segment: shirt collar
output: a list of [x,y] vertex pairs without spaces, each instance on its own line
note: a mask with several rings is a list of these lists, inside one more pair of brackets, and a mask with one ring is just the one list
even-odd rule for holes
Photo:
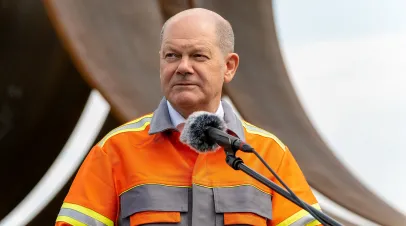
[[[180,124],[185,122],[186,121],[184,117],[177,111],[176,111],[168,100],[166,101],[170,118],[173,125],[173,126],[177,127]],[[219,106],[215,114],[219,117],[224,120],[224,112],[222,104],[219,104]]]
[[[154,134],[168,130],[175,129],[178,124],[184,122],[185,120],[170,104],[164,97],[161,101],[158,107],[154,112],[150,125],[149,134]],[[216,113],[219,116],[224,119],[228,129],[238,136],[241,140],[245,141],[244,129],[241,121],[234,112],[230,104],[222,100]]]

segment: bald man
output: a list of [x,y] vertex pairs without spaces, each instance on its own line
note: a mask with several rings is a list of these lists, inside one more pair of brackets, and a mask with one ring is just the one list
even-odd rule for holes
[[[240,171],[233,170],[225,161],[225,152],[221,150],[205,153],[197,153],[179,139],[185,119],[198,110],[216,114],[227,123],[227,132],[251,144],[292,190],[303,200],[316,208],[320,208],[299,167],[287,147],[272,134],[237,117],[230,106],[221,100],[222,88],[224,84],[232,81],[239,64],[239,57],[234,51],[234,36],[231,24],[215,12],[199,8],[182,11],[165,22],[161,32],[160,61],[160,76],[161,86],[164,97],[155,111],[125,124],[113,130],[94,146],[81,166],[65,199],[56,221],[56,225],[193,225],[201,226],[240,225],[320,225],[313,217],[267,187]],[[238,154],[247,165],[276,183],[280,184],[255,156],[245,153]]]

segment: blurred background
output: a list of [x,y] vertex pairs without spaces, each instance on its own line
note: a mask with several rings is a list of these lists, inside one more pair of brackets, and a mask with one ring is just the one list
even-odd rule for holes
[[195,7],[203,7],[217,12],[231,22],[236,36],[236,51],[242,58],[235,80],[224,87],[224,101],[230,102],[241,117],[273,133],[289,146],[321,204],[324,211],[346,225],[406,225],[406,163],[406,47],[406,2],[402,0],[346,0],[331,2],[319,0],[257,0],[253,1],[233,0],[132,0],[112,1],[46,0],[42,1],[0,0],[0,159],[0,178],[3,182],[1,187],[0,226],[35,225],[53,225],[77,169],[92,146],[112,129],[125,122],[154,110],[162,97],[159,85],[159,38],[161,27],[166,19],[182,10]]

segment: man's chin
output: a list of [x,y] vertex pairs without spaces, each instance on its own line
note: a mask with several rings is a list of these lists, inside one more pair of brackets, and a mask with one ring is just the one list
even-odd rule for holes
[[176,95],[178,96],[170,97],[169,96],[169,100],[172,104],[182,108],[196,106],[199,102],[199,98],[195,96],[191,95]]

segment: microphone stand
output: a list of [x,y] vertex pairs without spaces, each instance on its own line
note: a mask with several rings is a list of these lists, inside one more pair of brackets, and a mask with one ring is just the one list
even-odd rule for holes
[[[231,167],[236,170],[240,170],[244,172],[248,175],[252,177],[268,187],[284,197],[300,207],[306,209],[301,203],[292,197],[292,195],[283,188],[273,182],[255,171],[249,167],[245,165],[241,158],[235,156],[235,151],[230,147],[223,147],[226,152],[226,163]],[[332,226],[341,226],[341,224],[334,220],[334,219],[303,201],[301,202],[321,219],[327,223]]]

